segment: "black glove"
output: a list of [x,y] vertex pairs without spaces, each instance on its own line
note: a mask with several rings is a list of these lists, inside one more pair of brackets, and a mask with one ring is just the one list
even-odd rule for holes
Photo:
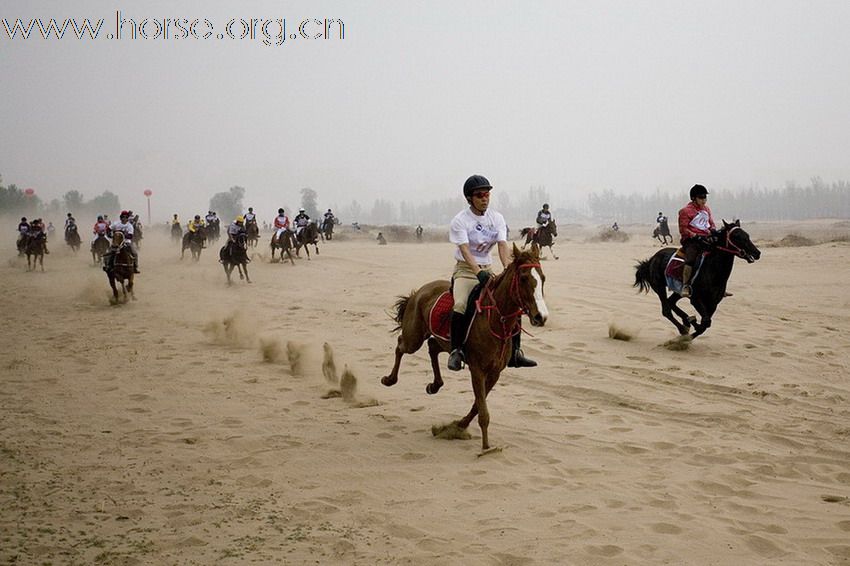
[[490,272],[484,270],[480,270],[476,275],[476,276],[481,285],[486,285],[487,281],[493,276]]

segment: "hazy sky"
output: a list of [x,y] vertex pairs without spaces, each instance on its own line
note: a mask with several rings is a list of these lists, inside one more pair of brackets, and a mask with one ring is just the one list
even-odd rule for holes
[[[206,210],[211,195],[237,184],[247,188],[247,201],[271,219],[273,207],[299,204],[299,188],[311,187],[319,194],[319,206],[343,206],[356,199],[368,210],[376,198],[421,201],[456,195],[468,174],[483,173],[498,189],[520,194],[533,185],[545,185],[555,204],[583,198],[585,192],[609,188],[619,192],[685,191],[696,181],[711,187],[780,186],[791,179],[804,184],[816,174],[828,181],[850,178],[850,1],[765,1],[467,2],[463,1],[239,2],[134,2],[1,0],[0,19],[105,19],[100,39],[77,40],[70,31],[63,39],[9,39],[0,21],[0,75],[2,79],[0,170],[4,183],[33,188],[47,201],[75,188],[90,199],[108,189],[120,195],[123,206],[142,209],[144,188],[153,190],[154,218]],[[301,20],[333,18],[345,21],[345,39],[289,39],[279,46],[265,46],[259,31],[257,39],[130,39],[110,40],[118,10],[131,19],[208,19],[219,34],[231,19],[286,19],[287,34],[296,33]]]

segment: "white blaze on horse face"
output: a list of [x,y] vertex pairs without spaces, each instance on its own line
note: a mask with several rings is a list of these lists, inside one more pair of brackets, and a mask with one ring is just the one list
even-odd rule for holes
[[536,283],[534,291],[534,297],[537,308],[544,322],[548,319],[548,310],[543,297],[543,283],[541,277],[535,269],[531,269],[530,272]]

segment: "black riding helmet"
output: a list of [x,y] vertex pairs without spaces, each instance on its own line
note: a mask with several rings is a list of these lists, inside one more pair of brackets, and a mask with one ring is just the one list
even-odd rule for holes
[[483,189],[492,190],[492,186],[486,177],[479,175],[472,175],[465,181],[463,188],[463,194],[468,199],[472,197],[475,191]]
[[284,214],[284,210],[283,208],[279,208],[278,211],[279,214]]
[[548,203],[544,203],[542,206],[542,207],[544,210],[548,210],[549,206],[549,204]]
[[699,197],[705,197],[709,194],[705,186],[699,184],[695,184],[690,190],[690,198],[693,199]]

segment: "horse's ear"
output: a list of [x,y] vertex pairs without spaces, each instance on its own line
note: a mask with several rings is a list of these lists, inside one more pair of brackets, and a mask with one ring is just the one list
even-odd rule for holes
[[724,229],[729,227],[730,225],[724,220],[726,219],[722,219],[722,224],[723,222]]
[[520,252],[520,251],[515,242],[512,245],[512,252],[513,258],[517,258],[519,256]]
[[740,227],[740,219],[736,219],[734,223],[735,226]]

